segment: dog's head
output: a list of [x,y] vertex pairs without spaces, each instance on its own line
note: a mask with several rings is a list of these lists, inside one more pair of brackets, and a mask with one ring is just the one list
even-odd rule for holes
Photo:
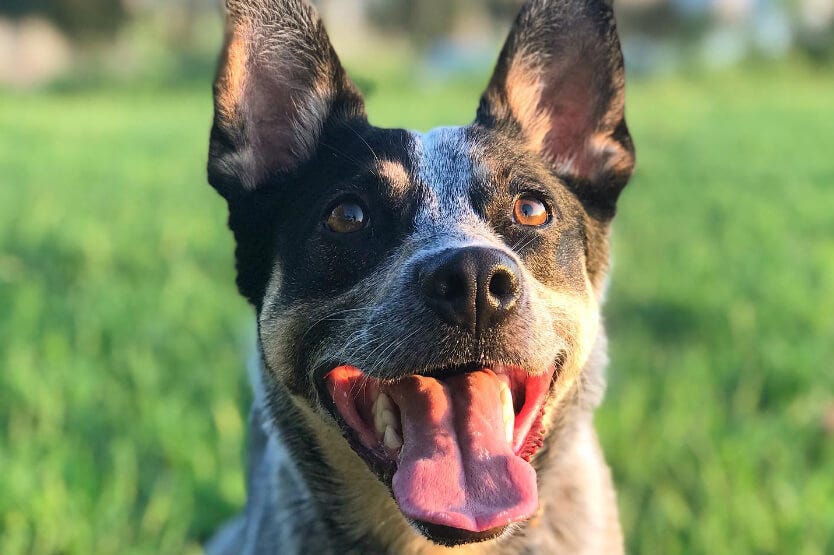
[[258,312],[260,345],[271,384],[284,389],[342,437],[391,492],[404,516],[432,540],[449,543],[495,537],[510,524],[528,519],[538,508],[535,457],[552,428],[552,408],[576,386],[599,333],[599,300],[608,258],[608,226],[635,159],[624,117],[623,64],[612,12],[603,0],[531,0],[520,13],[471,125],[422,133],[373,127],[367,120],[361,95],[346,75],[313,8],[303,0],[229,0],[227,37],[215,90],[216,115],[211,137],[209,172],[211,184],[227,199],[237,246],[238,286]]

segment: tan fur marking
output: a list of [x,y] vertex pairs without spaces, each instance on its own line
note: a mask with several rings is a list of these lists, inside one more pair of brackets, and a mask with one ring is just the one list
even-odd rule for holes
[[250,34],[246,25],[235,25],[229,20],[227,24],[227,44],[225,50],[225,60],[218,79],[217,108],[223,120],[229,124],[235,121],[239,116],[238,112],[243,96],[247,80],[248,39],[246,37]]
[[386,160],[382,160],[378,164],[376,168],[377,175],[388,182],[395,192],[400,193],[404,192],[410,185],[411,180],[404,166],[398,162]]
[[605,161],[605,165],[597,171],[595,177],[603,174],[626,175],[630,174],[633,170],[635,161],[634,156],[623,148],[606,133],[598,133],[590,140],[590,148],[592,156]]
[[507,74],[506,85],[506,93],[511,112],[516,120],[522,124],[529,148],[534,152],[540,153],[551,125],[547,114],[540,109],[542,84],[538,76],[538,70],[520,59],[514,59]]

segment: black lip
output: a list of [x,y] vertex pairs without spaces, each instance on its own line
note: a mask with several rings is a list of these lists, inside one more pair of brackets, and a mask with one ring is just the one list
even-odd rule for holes
[[468,363],[457,364],[446,366],[420,373],[420,375],[437,379],[445,379],[473,372],[483,368],[490,368],[493,363],[473,362]]
[[473,532],[461,529],[428,523],[421,521],[411,521],[413,526],[428,539],[434,543],[444,546],[451,547],[467,544],[488,541],[496,538],[500,536],[508,529],[507,525],[490,529],[482,532]]

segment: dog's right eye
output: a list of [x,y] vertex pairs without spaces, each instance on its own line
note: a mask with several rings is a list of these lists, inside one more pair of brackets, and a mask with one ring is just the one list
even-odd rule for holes
[[335,233],[344,234],[358,232],[366,227],[368,218],[363,207],[359,201],[354,199],[339,202],[333,207],[325,221],[325,225],[327,229]]
[[541,227],[550,221],[550,213],[546,204],[540,197],[531,193],[525,193],[516,198],[513,209],[513,214],[515,221],[521,225],[529,227]]

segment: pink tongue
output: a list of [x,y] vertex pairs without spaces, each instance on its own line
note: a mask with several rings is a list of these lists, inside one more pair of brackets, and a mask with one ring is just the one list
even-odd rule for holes
[[481,532],[529,518],[538,507],[536,476],[533,467],[515,454],[505,435],[498,377],[491,370],[481,370],[441,381],[436,379],[416,376],[405,379],[390,389],[390,394],[401,410],[404,443],[393,479],[393,491],[402,512],[415,520],[476,532]]

